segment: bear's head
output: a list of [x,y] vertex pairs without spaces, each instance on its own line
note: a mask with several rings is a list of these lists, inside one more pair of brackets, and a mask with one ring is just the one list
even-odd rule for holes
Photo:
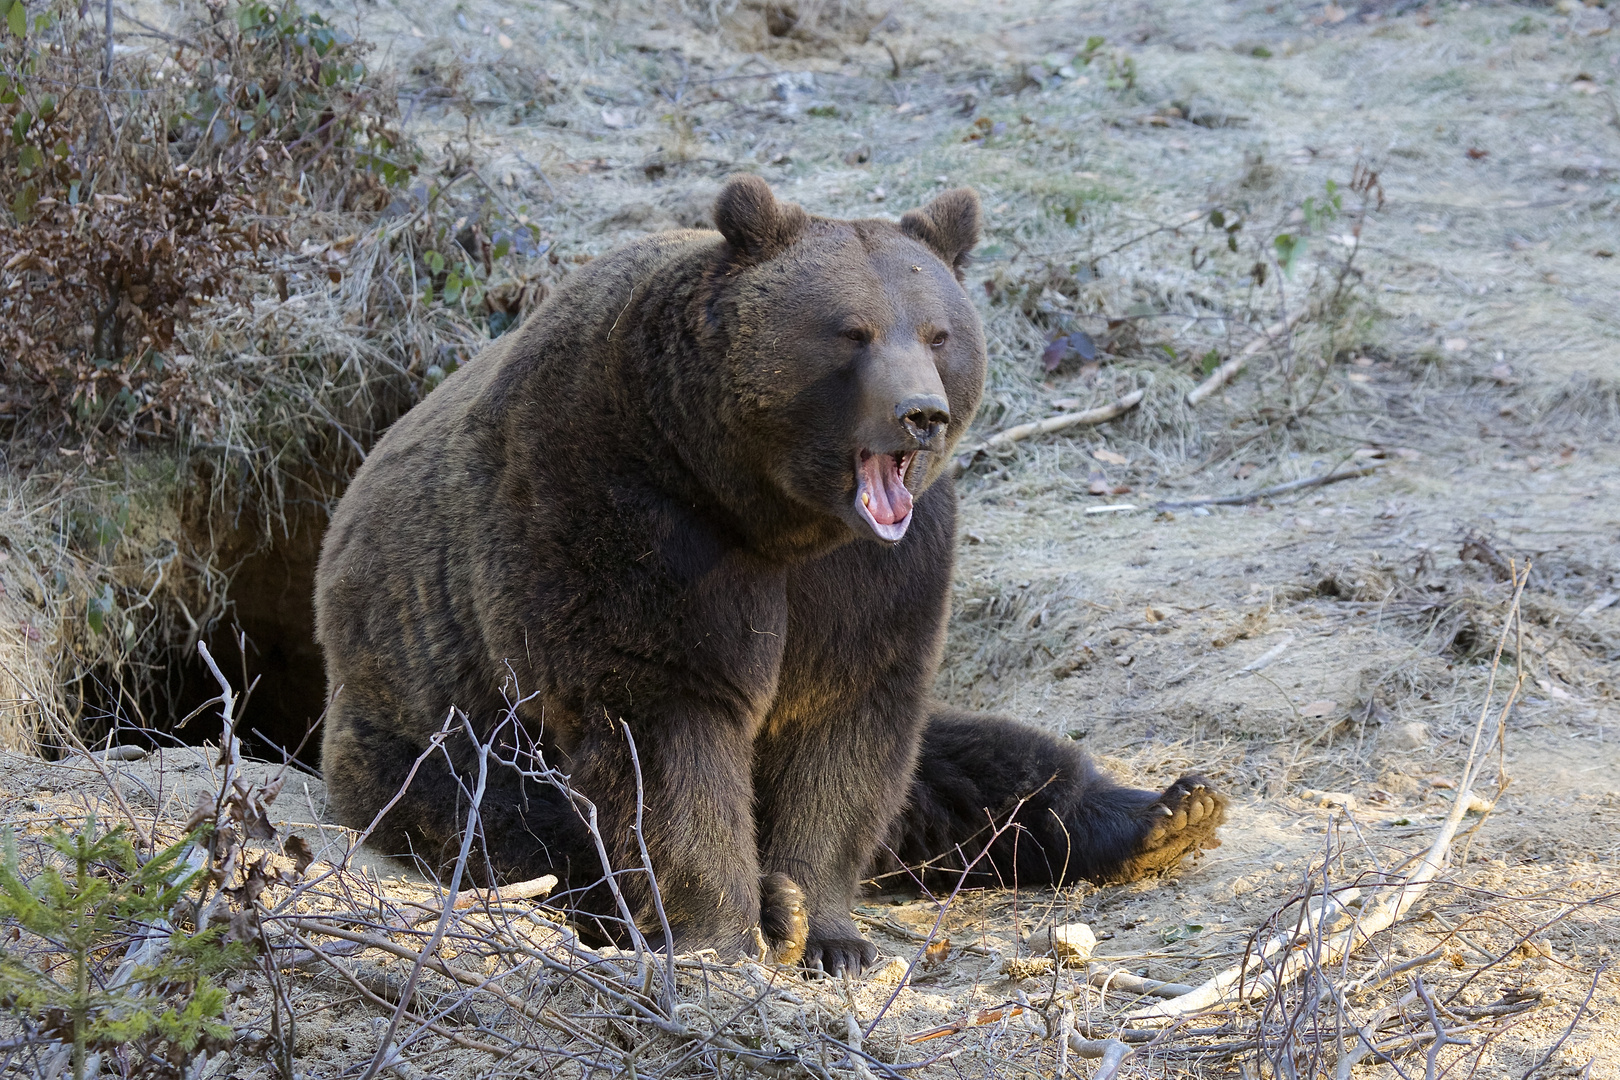
[[892,544],[901,540],[910,525],[913,500],[940,476],[977,410],[986,369],[986,348],[980,319],[962,284],[962,269],[980,234],[980,203],[969,188],[947,191],[895,221],[825,219],[778,201],[762,179],[742,175],[729,181],[716,200],[715,222],[724,239],[721,293],[728,333],[729,424],[744,429],[746,444],[758,449],[770,483],[797,504],[841,521],[855,536]]

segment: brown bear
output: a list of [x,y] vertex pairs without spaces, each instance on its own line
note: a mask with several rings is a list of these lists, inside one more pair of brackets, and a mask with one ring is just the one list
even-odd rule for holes
[[[340,820],[364,827],[398,794],[374,840],[442,867],[460,844],[477,747],[449,718],[463,715],[510,760],[527,750],[568,776],[567,791],[512,766],[489,774],[478,820],[483,846],[476,872],[510,880],[557,872],[577,913],[615,914],[596,843],[584,822],[588,799],[624,906],[650,932],[666,917],[674,948],[749,953],[760,938],[824,971],[859,971],[876,957],[849,914],[864,873],[907,866],[923,878],[1028,884],[1123,880],[1168,868],[1213,839],[1226,803],[1201,777],[1185,777],[1162,793],[1124,788],[1096,772],[1077,747],[1008,720],[971,716],[929,704],[949,606],[957,501],[946,467],[978,404],[987,363],[983,332],[961,272],[980,231],[980,202],[970,190],[948,191],[898,221],[821,219],[777,200],[760,178],[732,178],[714,206],[717,230],[650,235],[597,259],[574,275],[523,324],[455,372],[380,439],[335,510],[317,571],[317,622],[331,689],[322,763]],[[421,756],[441,727],[452,733],[441,750]]]

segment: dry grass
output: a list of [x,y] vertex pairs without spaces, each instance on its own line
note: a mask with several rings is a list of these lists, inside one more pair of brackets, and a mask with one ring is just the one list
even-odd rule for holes
[[[131,687],[120,709],[132,725],[170,721],[152,690],[207,627],[229,626],[232,567],[258,544],[280,544],[335,494],[376,429],[487,336],[491,303],[421,304],[426,262],[465,217],[488,238],[528,217],[548,251],[496,265],[493,283],[517,310],[576,261],[649,229],[702,223],[719,176],[754,170],[817,213],[893,215],[951,184],[983,192],[990,231],[969,278],[991,342],[992,376],[976,435],[1146,389],[1144,404],[1114,423],[1023,443],[980,464],[962,481],[964,538],[941,695],[1082,737],[1114,769],[1149,784],[1201,768],[1239,797],[1226,848],[1156,888],[962,894],[942,916],[951,960],[923,964],[869,1035],[900,968],[848,988],[697,960],[676,970],[672,1013],[656,963],[584,950],[526,908],[455,914],[438,957],[510,990],[522,1009],[431,967],[395,1042],[400,1076],[518,1072],[531,1054],[563,1071],[896,1073],[1091,1070],[1059,1037],[1066,1006],[1101,1034],[1135,1002],[1063,970],[1023,983],[1000,971],[1048,921],[1090,920],[1116,966],[1197,983],[1328,890],[1380,880],[1429,837],[1452,789],[1434,785],[1465,755],[1484,651],[1500,631],[1505,586],[1489,563],[1460,556],[1471,534],[1538,566],[1524,601],[1527,696],[1509,720],[1509,792],[1414,919],[1346,967],[1317,972],[1261,1006],[1138,1046],[1126,1074],[1334,1073],[1349,1031],[1326,985],[1441,952],[1347,1006],[1360,1019],[1405,999],[1376,1040],[1409,1073],[1424,1066],[1435,1024],[1477,1045],[1443,1048],[1439,1069],[1482,1053],[1481,1074],[1523,1076],[1553,1046],[1613,948],[1613,697],[1620,640],[1612,513],[1617,385],[1611,247],[1615,170],[1592,133],[1606,131],[1612,39],[1581,28],[1613,12],[1496,5],[1389,7],[1331,23],[1320,8],[1190,5],[801,4],[786,36],[770,33],[765,4],[510,5],[472,0],[449,11],[406,2],[353,16],[399,84],[402,115],[425,158],[417,187],[447,189],[425,214],[426,190],[381,219],[328,210],[306,216],[252,304],[181,330],[185,354],[222,409],[216,426],[174,445],[83,461],[10,447],[1,635],[7,723],[34,733],[46,714],[85,723],[84,679]],[[345,969],[309,961],[275,990],[301,1061],[366,1068],[413,959],[433,927],[402,924],[432,888],[319,867],[310,909],[390,946],[306,936]],[[1244,507],[1088,516],[1096,505],[1239,493],[1331,470],[1359,449],[1385,454],[1378,476]],[[1354,275],[1339,277],[1358,200],[1312,233],[1290,275],[1277,273],[1275,236],[1302,234],[1304,200],[1348,184],[1359,161],[1379,171],[1387,202],[1366,211]],[[1197,409],[1184,398],[1206,367],[1300,304],[1311,310],[1298,333]],[[884,950],[907,964],[942,913],[932,901],[877,899],[859,910]],[[1613,1070],[1614,1042],[1588,1017],[1540,1073]],[[1049,374],[1039,359],[1051,336],[1082,330],[1101,346],[1095,371],[1073,354]],[[139,645],[88,627],[89,603],[109,586]],[[268,1032],[268,981],[232,1006],[243,1029]],[[336,841],[313,778],[304,835]],[[1305,788],[1355,794],[1352,815],[1301,797]],[[5,812],[26,825],[39,798],[31,778]],[[249,1040],[231,1066],[273,1072]],[[1231,252],[1210,211],[1244,224]],[[968,1019],[954,1034],[912,1045],[910,1035]],[[1095,471],[1128,494],[1089,495]],[[1615,987],[1604,977],[1592,1002],[1612,1011]]]

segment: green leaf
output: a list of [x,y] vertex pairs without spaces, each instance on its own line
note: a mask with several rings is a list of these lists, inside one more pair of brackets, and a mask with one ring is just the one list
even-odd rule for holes
[[27,15],[23,0],[14,0],[6,16],[7,27],[13,35],[19,38],[27,37]]
[[100,635],[105,628],[107,616],[113,611],[116,601],[111,584],[107,583],[101,594],[90,599],[87,606],[87,622],[93,634]]
[[1211,211],[1209,217],[1209,221],[1212,226],[1216,228],[1224,228],[1226,223],[1225,217],[1222,211],[1218,208]]
[[443,257],[439,252],[430,250],[424,256],[424,260],[434,275],[438,275],[444,271],[445,261]]
[[24,185],[13,198],[11,207],[13,214],[19,222],[26,222],[31,218],[32,210],[38,199],[38,194],[33,183]]
[[511,250],[510,238],[503,237],[495,243],[492,253],[492,259],[504,259]]
[[1306,243],[1304,237],[1297,237],[1291,234],[1281,234],[1274,239],[1277,261],[1284,274],[1290,274],[1294,263],[1305,249]]

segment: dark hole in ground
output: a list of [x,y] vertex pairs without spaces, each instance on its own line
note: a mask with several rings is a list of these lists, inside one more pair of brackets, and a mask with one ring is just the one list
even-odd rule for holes
[[[325,706],[326,687],[322,655],[314,640],[314,571],[327,515],[312,510],[268,544],[257,539],[220,545],[219,562],[233,567],[226,611],[201,637],[238,696],[237,734],[247,755],[272,762],[292,753],[305,768],[319,767],[321,733],[315,726]],[[219,693],[218,684],[195,650],[178,645],[167,670],[157,673],[148,700],[132,701],[105,672],[88,672],[77,692],[83,695],[79,737],[92,747],[105,740],[111,728],[119,728],[113,742],[155,745],[218,743],[221,737],[219,706],[207,704]]]
[[[233,576],[229,594],[231,609],[218,628],[205,638],[223,673],[235,684],[239,693],[257,677],[257,683],[240,715],[238,733],[250,755],[276,761],[303,743],[296,757],[307,766],[319,765],[320,731],[310,732],[324,710],[326,687],[322,654],[314,639],[314,573],[326,515],[308,512],[287,534],[244,558]],[[186,659],[171,714],[177,719],[186,716],[218,692],[217,683],[198,657]],[[219,738],[217,709],[208,709],[174,734],[189,742]]]

